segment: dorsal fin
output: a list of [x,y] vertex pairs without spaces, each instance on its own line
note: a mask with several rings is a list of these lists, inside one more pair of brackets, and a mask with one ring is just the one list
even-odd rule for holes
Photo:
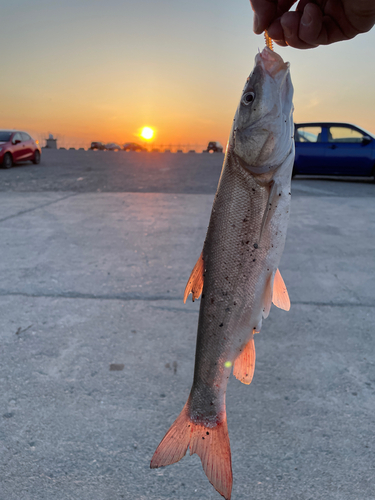
[[284,310],[289,311],[290,309],[290,301],[286,286],[282,277],[278,269],[277,270],[274,279],[273,288],[273,292],[272,301],[275,306]]
[[192,271],[186,286],[184,294],[184,303],[186,303],[186,300],[189,294],[192,293],[192,301],[194,302],[197,297],[198,299],[202,292],[204,280],[204,266],[203,251],[199,257]]
[[233,375],[244,384],[250,384],[254,375],[256,354],[255,351],[254,339],[252,338],[245,346],[241,353],[238,356],[235,361],[233,371]]

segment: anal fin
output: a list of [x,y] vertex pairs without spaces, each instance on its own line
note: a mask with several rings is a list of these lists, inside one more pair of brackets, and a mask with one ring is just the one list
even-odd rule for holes
[[192,295],[192,301],[194,302],[197,297],[198,299],[202,292],[204,280],[204,266],[203,251],[199,257],[192,271],[184,291],[184,303],[186,303],[187,298],[191,292]]
[[277,270],[274,279],[272,301],[275,306],[284,310],[289,311],[290,309],[290,301],[286,286],[282,277],[278,269]]
[[246,345],[235,361],[233,371],[233,375],[244,384],[250,384],[253,378],[255,367],[256,354],[255,349],[254,339],[252,338]]

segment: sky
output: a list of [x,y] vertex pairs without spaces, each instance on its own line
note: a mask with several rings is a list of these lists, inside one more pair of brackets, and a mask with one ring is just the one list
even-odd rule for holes
[[[218,140],[225,146],[244,83],[252,68],[257,50],[264,48],[264,38],[252,32],[253,14],[248,0],[63,0],[0,0],[0,41],[1,53],[0,100],[0,128],[17,128],[27,131],[41,140],[51,133],[58,138],[58,145],[87,147],[91,141],[116,142],[140,142],[138,135],[144,125],[155,129],[154,145],[174,145],[205,146],[209,140]],[[354,123],[375,134],[375,60],[374,56],[375,34],[375,29],[352,40],[306,51],[276,46],[276,51],[291,64],[291,73],[295,91],[295,121],[342,121]]]

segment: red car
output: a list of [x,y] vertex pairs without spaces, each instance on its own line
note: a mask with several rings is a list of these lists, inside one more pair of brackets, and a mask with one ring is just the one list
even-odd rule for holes
[[0,165],[4,168],[11,168],[13,164],[22,161],[30,160],[35,164],[39,164],[41,159],[41,150],[38,141],[33,140],[27,133],[21,131],[9,130],[0,130]]

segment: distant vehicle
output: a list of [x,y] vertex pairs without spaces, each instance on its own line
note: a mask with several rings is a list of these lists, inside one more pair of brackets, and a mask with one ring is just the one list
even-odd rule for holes
[[136,143],[130,142],[128,143],[123,144],[123,150],[126,151],[146,151],[146,148]]
[[115,143],[109,143],[105,145],[105,149],[108,150],[114,151],[118,151],[122,150],[122,147],[119,145]]
[[223,146],[219,143],[221,142],[214,141],[210,141],[205,152],[211,152],[209,151],[221,153],[223,152]]
[[11,168],[14,163],[30,160],[35,164],[39,164],[41,159],[41,149],[37,141],[31,138],[31,136],[25,132],[13,130],[0,130],[0,163],[3,169]]
[[89,149],[93,150],[97,149],[98,150],[104,150],[105,148],[105,147],[104,143],[96,141],[92,142],[90,147]]
[[353,124],[337,122],[311,122],[295,124],[295,138],[296,154],[292,176],[299,174],[312,175],[364,176],[369,177],[375,175],[375,136]]

